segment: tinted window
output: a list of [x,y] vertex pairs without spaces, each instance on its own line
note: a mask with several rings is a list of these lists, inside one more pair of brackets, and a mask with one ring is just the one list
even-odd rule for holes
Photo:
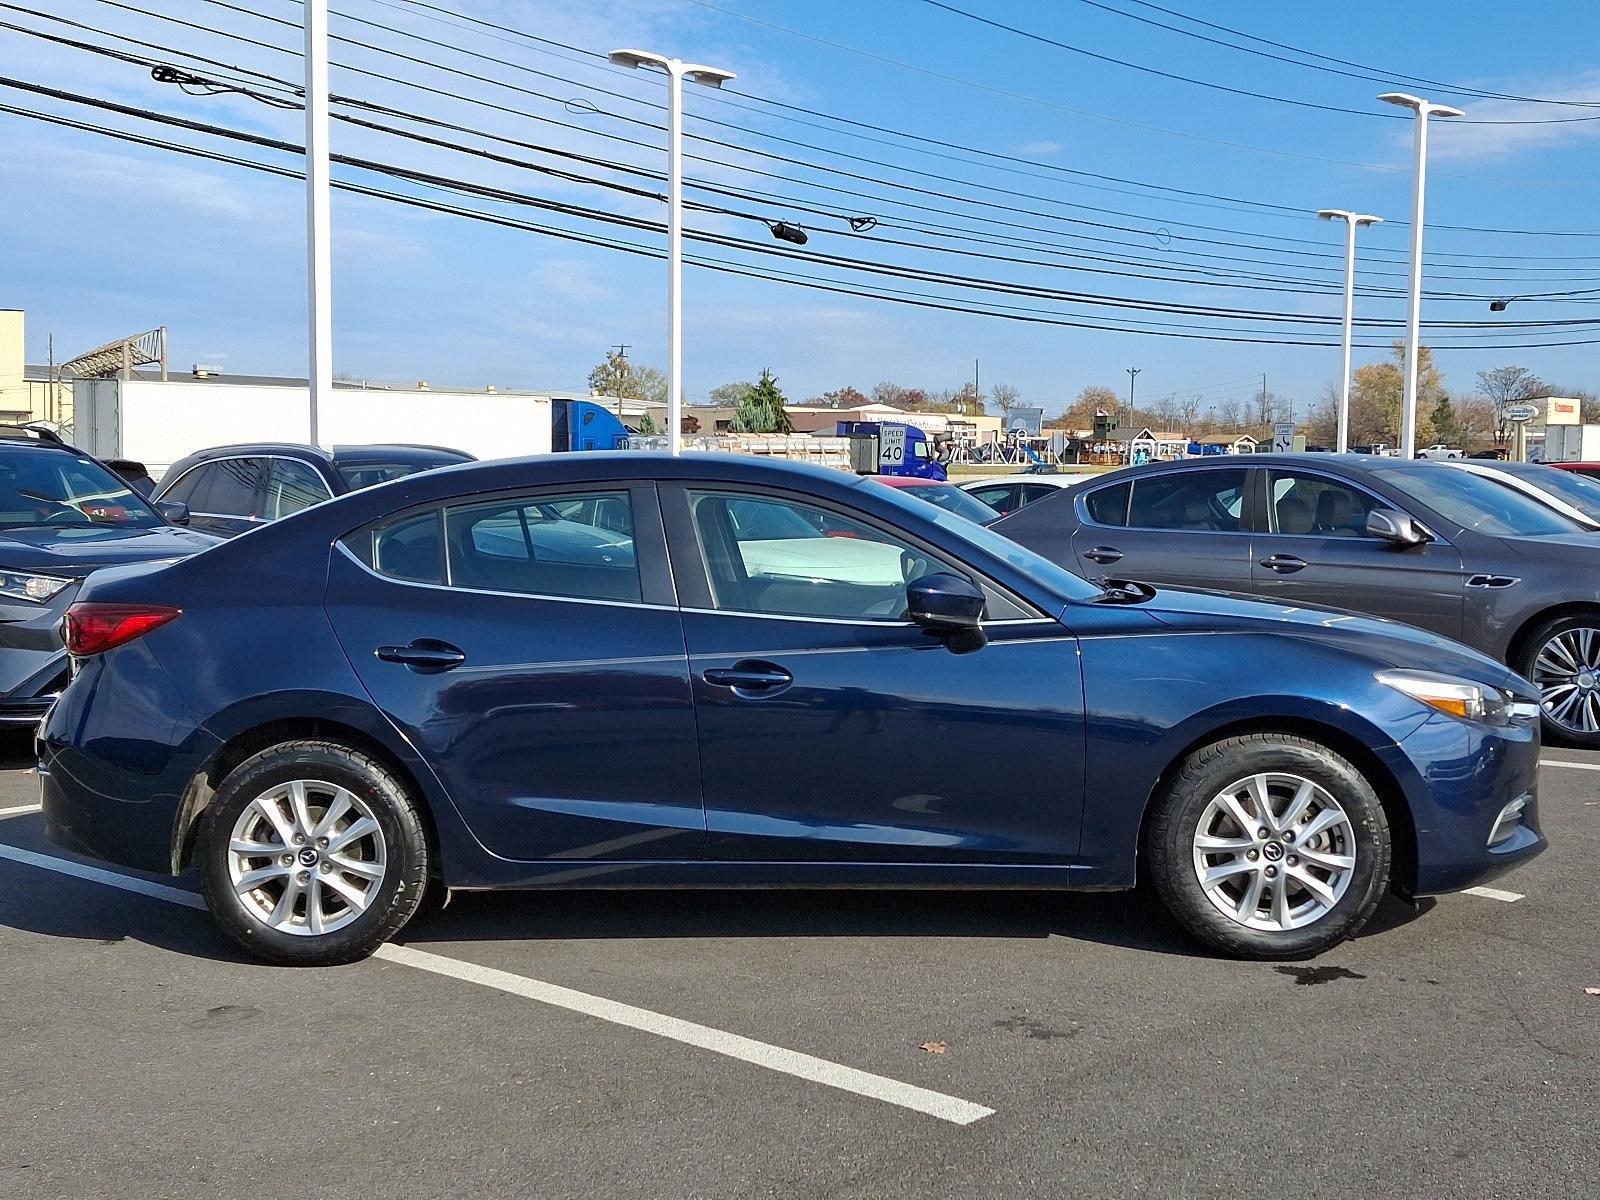
[[1084,499],[1089,518],[1099,524],[1119,527],[1125,525],[1131,484],[1123,483],[1089,492]]
[[264,472],[262,459],[224,459],[200,466],[193,472],[202,476],[196,483],[187,504],[196,513],[229,516],[253,516],[257,514],[257,502]]
[[1368,512],[1385,506],[1367,493],[1338,481],[1311,474],[1274,470],[1271,474],[1270,490],[1273,530],[1282,534],[1334,537],[1365,537]]
[[64,452],[30,450],[0,454],[0,526],[44,525],[61,528],[101,525],[148,528],[164,523],[150,507],[119,478],[92,459]]
[[969,494],[1003,514],[1008,513],[1017,507],[1015,495],[1016,485],[1005,484],[987,487],[970,489]]
[[329,490],[318,472],[308,464],[294,460],[278,458],[270,460],[270,465],[263,514],[267,520],[275,520],[330,498]]
[[1525,536],[1556,535],[1587,531],[1586,527],[1534,499],[1488,479],[1441,463],[1432,467],[1420,463],[1410,469],[1387,472],[1384,479],[1459,526],[1493,536]]
[[905,490],[908,494],[950,512],[980,524],[995,520],[998,514],[995,510],[955,485],[946,482],[907,487]]
[[378,527],[357,540],[367,552],[359,555],[379,572],[401,580],[442,584],[445,578],[444,549],[437,509],[411,515]]
[[1578,473],[1529,464],[1516,464],[1510,473],[1566,502],[1592,519],[1600,521],[1600,482]]
[[1187,470],[1146,477],[1134,481],[1128,519],[1130,527],[1187,531],[1236,532],[1240,529],[1246,473],[1242,468],[1211,470]]
[[865,523],[797,501],[716,493],[691,493],[690,501],[717,608],[734,611],[875,621],[902,620],[906,609],[905,583],[924,574],[948,569],[934,559]]
[[453,507],[445,512],[451,586],[509,592],[590,599],[638,601],[641,595],[628,494],[621,492],[504,501]]
[[393,480],[446,464],[438,462],[421,463],[398,461],[384,462],[366,462],[345,464],[335,463],[335,469],[350,490],[357,490]]

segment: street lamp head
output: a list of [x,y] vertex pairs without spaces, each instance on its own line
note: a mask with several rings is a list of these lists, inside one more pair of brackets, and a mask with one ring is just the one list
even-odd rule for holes
[[1356,225],[1361,226],[1373,225],[1383,223],[1383,218],[1374,215],[1366,214],[1351,214],[1350,218]]
[[609,55],[609,61],[614,65],[635,69],[646,66],[654,66],[665,70],[670,68],[670,60],[665,56],[635,49],[622,48],[612,51]]
[[614,65],[635,69],[642,67],[654,67],[664,70],[669,74],[686,78],[692,82],[712,87],[720,88],[723,83],[736,78],[735,73],[706,65],[684,63],[666,56],[636,49],[623,48],[612,51],[609,55],[609,61]]
[[1320,218],[1331,220],[1336,219],[1347,220],[1352,218],[1355,215],[1346,210],[1324,209],[1318,211],[1316,215]]
[[1465,115],[1463,111],[1447,105],[1436,104],[1406,93],[1392,92],[1382,94],[1377,97],[1379,101],[1410,109],[1424,117],[1434,116],[1443,117],[1459,117]]
[[685,64],[681,69],[690,81],[707,86],[720,89],[723,83],[733,80],[737,77],[733,72],[703,65]]
[[1427,102],[1420,98],[1409,94],[1397,92],[1380,94],[1377,98],[1379,101],[1416,110],[1424,106]]

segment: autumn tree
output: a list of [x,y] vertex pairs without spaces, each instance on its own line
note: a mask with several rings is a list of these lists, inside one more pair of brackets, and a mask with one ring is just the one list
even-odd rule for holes
[[[1383,443],[1399,445],[1403,403],[1405,350],[1403,342],[1397,341],[1393,343],[1393,361],[1367,364],[1357,368],[1353,375],[1350,396],[1349,429],[1351,444]],[[1419,351],[1417,399],[1417,442],[1427,445],[1437,440],[1431,418],[1440,398],[1446,396],[1441,373],[1433,361],[1430,349],[1423,345]]]
[[658,368],[650,365],[644,365],[633,368],[637,389],[642,394],[638,397],[652,404],[666,405],[669,397],[669,386],[666,374]]
[[638,375],[633,366],[621,350],[612,350],[607,353],[603,361],[592,369],[588,377],[589,386],[597,394],[610,397],[643,400],[647,398],[642,390]]
[[996,383],[989,388],[989,396],[1002,418],[1009,418],[1011,411],[1023,405],[1020,390],[1013,385],[1006,383]]
[[734,407],[743,402],[755,385],[747,381],[734,381],[714,387],[709,393],[708,398],[713,405]]
[[1093,429],[1096,415],[1103,413],[1109,415],[1118,413],[1119,397],[1112,388],[1099,385],[1090,385],[1081,390],[1078,397],[1065,411],[1062,415],[1051,422],[1052,427],[1067,429]]
[[832,408],[857,408],[869,402],[868,397],[853,386],[847,386],[826,392],[819,396],[811,398],[808,403],[813,405]]
[[924,389],[907,387],[888,381],[883,381],[874,386],[872,393],[872,402],[912,411],[920,409],[926,406],[930,398]]

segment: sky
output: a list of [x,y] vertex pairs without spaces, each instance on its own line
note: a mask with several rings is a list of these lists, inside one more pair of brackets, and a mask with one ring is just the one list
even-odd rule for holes
[[[1431,125],[1423,319],[1476,325],[1423,332],[1451,389],[1469,391],[1476,371],[1517,362],[1565,390],[1600,390],[1600,343],[1600,322],[1600,7],[1587,0],[1330,5],[1114,0],[617,0],[332,0],[335,111],[435,139],[436,144],[336,121],[334,152],[411,174],[336,165],[336,180],[411,197],[412,205],[340,190],[333,199],[335,371],[397,383],[577,390],[610,346],[626,344],[635,363],[665,365],[664,77],[607,65],[605,51],[633,46],[736,72],[724,91],[686,87],[686,171],[692,210],[686,247],[684,359],[688,398],[770,368],[794,403],[830,389],[889,381],[934,391],[1007,382],[1051,413],[1096,383],[1125,392],[1136,367],[1136,399],[1198,394],[1207,406],[1268,388],[1304,409],[1338,378],[1343,230],[1313,214],[1336,207],[1385,217],[1358,237],[1358,321],[1356,365],[1382,357],[1404,318],[1414,121],[1375,96],[1399,88],[1465,108],[1466,120]],[[169,327],[173,367],[294,375],[306,372],[304,190],[301,181],[0,111],[0,306],[26,309],[29,360],[43,362],[51,335],[58,359],[160,324]],[[145,110],[299,145],[302,114],[236,91],[200,96],[150,78],[151,61],[276,96],[302,73],[297,0],[27,0],[0,8],[0,105],[207,149],[294,173],[299,156],[141,118]],[[803,226],[806,246],[773,240],[766,222]],[[120,52],[124,59],[22,33],[17,27]],[[1481,98],[1458,89],[1551,102]],[[126,106],[109,113],[74,96]]]

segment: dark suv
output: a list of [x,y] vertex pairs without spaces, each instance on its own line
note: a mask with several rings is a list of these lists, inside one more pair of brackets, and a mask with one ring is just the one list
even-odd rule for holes
[[471,454],[449,448],[412,445],[378,445],[335,447],[332,451],[309,445],[257,443],[210,448],[192,454],[169,467],[152,499],[181,502],[189,507],[191,527],[228,538],[335,496],[433,468],[476,461]]
[[102,463],[49,434],[0,426],[0,725],[35,725],[66,681],[69,661],[59,633],[63,616],[86,576],[102,568],[158,560],[176,560],[216,544],[218,539],[177,527],[187,518],[180,505],[162,512],[143,499]]
[[1349,455],[1253,455],[1129,468],[1027,506],[996,523],[994,530],[1091,579],[1104,577],[1249,594],[1284,604],[1327,607],[1390,618],[1447,635],[1502,660],[1538,685],[1547,731],[1587,747],[1600,748],[1600,535],[1523,493],[1449,463]]

